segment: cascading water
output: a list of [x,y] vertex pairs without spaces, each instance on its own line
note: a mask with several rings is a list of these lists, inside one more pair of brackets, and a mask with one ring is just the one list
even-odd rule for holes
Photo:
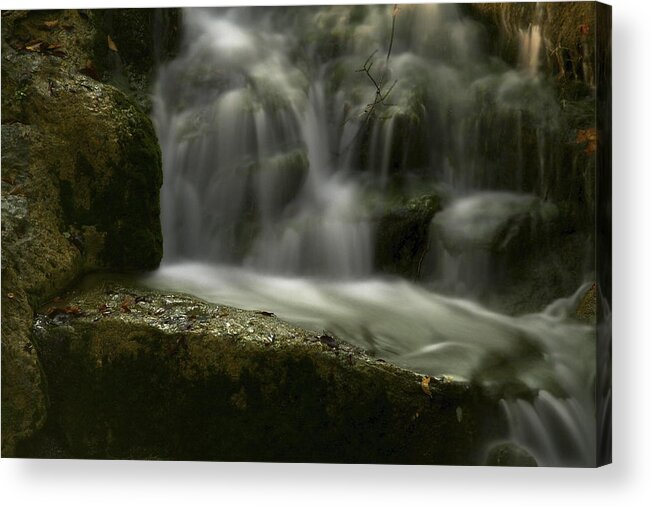
[[[222,9],[189,9],[184,12],[184,40],[179,56],[160,69],[155,100],[155,122],[163,150],[164,170],[162,205],[165,256],[162,268],[149,279],[151,284],[186,290],[217,302],[248,308],[264,308],[305,327],[328,330],[376,355],[429,375],[445,374],[482,383],[500,402],[511,429],[510,439],[529,450],[542,465],[594,465],[594,329],[570,316],[586,287],[538,312],[516,317],[493,312],[471,300],[473,292],[492,283],[494,267],[486,248],[507,245],[525,229],[532,235],[558,217],[558,208],[548,200],[550,170],[558,169],[550,144],[556,134],[558,108],[553,95],[537,74],[541,30],[535,26],[522,36],[522,69],[514,69],[481,51],[482,29],[451,5],[423,5],[395,10],[388,6]],[[399,196],[413,196],[440,193],[444,206],[431,223],[425,285],[382,276],[373,270],[378,217]],[[377,49],[372,73],[357,72]],[[392,92],[372,109],[378,80],[382,92]],[[395,15],[395,37],[389,36]]]

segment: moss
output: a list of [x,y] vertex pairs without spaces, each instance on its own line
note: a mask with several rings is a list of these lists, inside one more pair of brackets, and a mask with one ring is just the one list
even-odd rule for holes
[[[151,269],[157,266],[162,254],[158,193],[162,178],[160,153],[151,121],[134,102],[118,90],[79,70],[93,64],[95,56],[90,48],[97,33],[92,16],[87,11],[58,10],[54,11],[2,11],[2,172],[2,247],[3,289],[25,300],[26,312],[6,312],[3,300],[2,334],[3,338],[3,414],[2,451],[5,456],[14,455],[17,445],[40,427],[45,420],[46,398],[40,367],[29,336],[31,309],[68,285],[85,272],[104,269]],[[23,50],[25,42],[36,39],[64,45],[65,57]],[[57,28],[45,29],[44,21],[58,21]]]

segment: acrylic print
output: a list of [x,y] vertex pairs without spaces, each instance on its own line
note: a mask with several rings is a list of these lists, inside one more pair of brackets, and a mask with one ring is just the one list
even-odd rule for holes
[[4,457],[586,467],[610,463],[610,135],[610,7],[592,2],[16,11],[2,11],[2,452]]

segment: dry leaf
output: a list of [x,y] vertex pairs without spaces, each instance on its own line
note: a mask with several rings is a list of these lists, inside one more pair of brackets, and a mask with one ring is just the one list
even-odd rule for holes
[[48,44],[47,49],[47,50],[51,50],[58,49],[62,47],[62,44],[60,43],[51,43],[53,44]]
[[426,395],[431,397],[431,393],[429,385],[430,383],[431,378],[428,376],[424,376],[421,382],[421,388],[422,390]]
[[15,294],[12,292],[8,292],[7,295],[8,299],[13,299],[15,298]]
[[56,28],[59,24],[59,21],[57,20],[53,20],[51,21],[45,21],[44,23],[44,27],[49,30]]
[[126,313],[130,313],[131,311],[130,307],[133,305],[133,301],[129,298],[126,298],[121,304],[120,306],[121,312]]
[[115,43],[110,36],[107,36],[108,48],[111,50],[115,52],[118,52],[118,49]]
[[46,43],[40,40],[34,40],[36,41],[31,41],[26,44],[25,43],[24,49],[31,52],[40,52],[44,49],[43,48]]
[[585,150],[586,154],[591,155],[595,153],[597,149],[598,134],[596,128],[591,128],[587,129],[581,129],[577,131],[576,142],[577,144],[586,143]]
[[98,309],[98,312],[105,316],[106,316],[110,315],[112,311],[111,310],[106,304],[102,304]]
[[52,307],[48,308],[46,313],[49,318],[53,318],[57,315],[63,314],[77,316],[83,315],[83,311],[79,307],[71,305],[66,307]]
[[581,35],[586,35],[590,33],[590,25],[586,24],[582,24],[578,27]]

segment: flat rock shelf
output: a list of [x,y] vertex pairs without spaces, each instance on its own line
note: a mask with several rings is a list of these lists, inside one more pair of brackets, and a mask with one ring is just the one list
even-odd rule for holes
[[35,320],[32,336],[49,384],[49,419],[45,428],[18,450],[23,456],[183,460],[262,461],[422,464],[484,464],[488,445],[504,432],[505,423],[496,406],[479,387],[445,377],[431,378],[393,366],[325,333],[313,332],[287,324],[266,310],[248,311],[207,303],[179,293],[152,291],[121,282],[109,281],[80,287],[42,307]]

